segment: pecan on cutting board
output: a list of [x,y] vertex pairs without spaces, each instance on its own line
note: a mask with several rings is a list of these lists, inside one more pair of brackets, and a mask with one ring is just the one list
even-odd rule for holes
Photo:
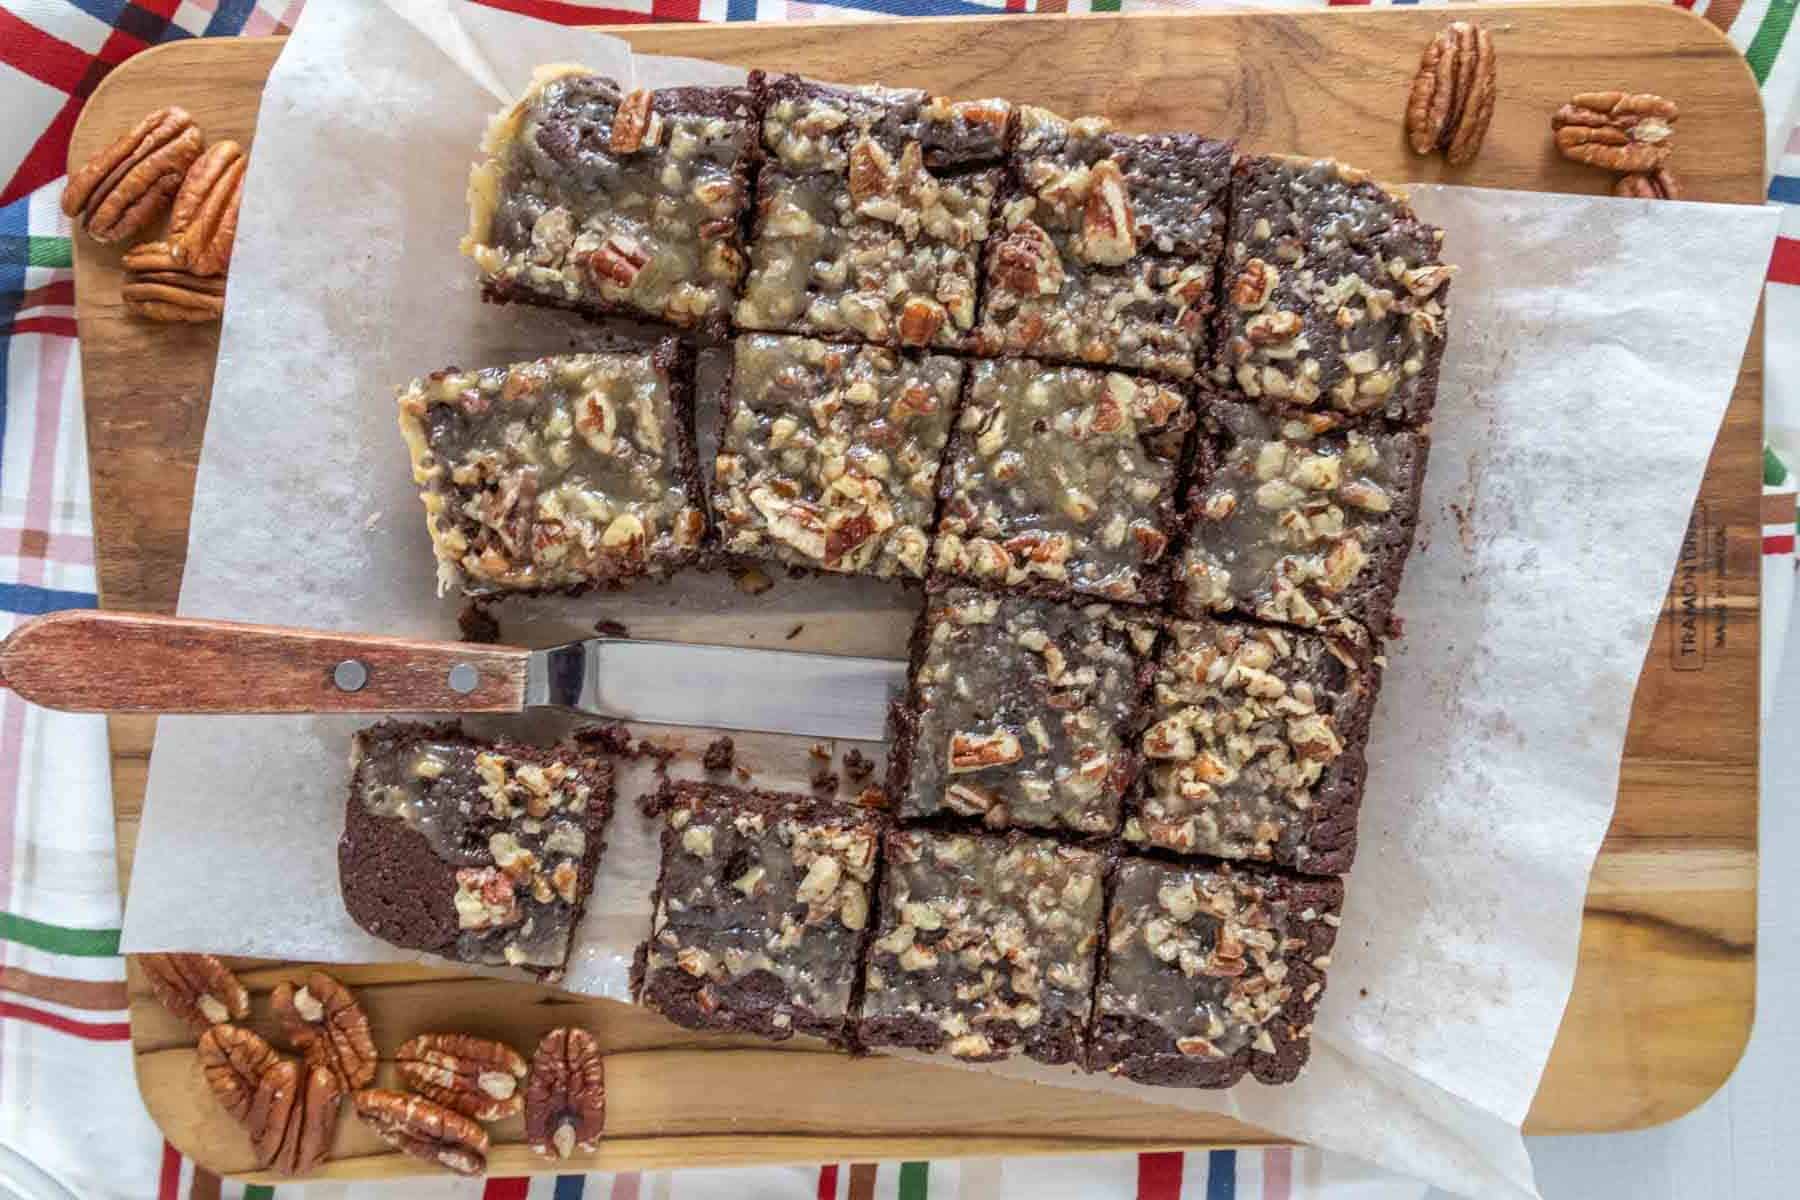
[[1677,104],[1658,95],[1609,91],[1577,94],[1551,117],[1558,151],[1571,160],[1624,173],[1648,173],[1664,165],[1672,148],[1671,142],[1679,111]]
[[1491,121],[1497,90],[1496,58],[1489,31],[1470,22],[1455,21],[1438,33],[1422,54],[1420,65],[1410,88],[1406,110],[1406,129],[1412,151],[1422,155],[1441,150],[1450,165],[1461,165],[1475,158]]
[[354,1094],[353,1103],[356,1113],[384,1142],[407,1154],[466,1176],[484,1173],[490,1141],[487,1132],[473,1120],[422,1097],[384,1089],[365,1089]]
[[129,132],[96,155],[70,177],[62,198],[62,211],[98,243],[123,241],[144,229],[170,206],[190,165],[200,156],[204,137],[191,115],[179,107],[168,107],[148,114]]
[[276,1015],[282,1023],[289,1044],[301,1052],[308,1066],[327,1069],[346,1093],[365,1086],[374,1080],[379,1058],[371,1036],[368,1017],[347,987],[322,971],[314,970],[299,987],[285,980],[275,988],[270,999]]
[[395,1054],[400,1076],[411,1088],[435,1102],[476,1120],[487,1122],[500,1121],[523,1110],[527,1064],[522,1055],[504,1043],[462,1034],[426,1034],[409,1039]]
[[566,1159],[577,1150],[592,1151],[598,1144],[605,1123],[605,1094],[603,1061],[598,1042],[585,1029],[563,1028],[546,1033],[533,1054],[525,1103],[525,1135],[534,1150],[542,1156]]
[[263,1075],[279,1061],[279,1057],[264,1039],[251,1030],[230,1023],[210,1027],[199,1039],[197,1051],[203,1075],[211,1091],[222,1107],[238,1122],[246,1122]]
[[1648,199],[1677,200],[1683,199],[1683,189],[1677,177],[1666,168],[1658,168],[1649,172],[1626,174],[1619,177],[1614,186],[1614,194],[1622,197]]
[[249,996],[243,985],[216,956],[202,954],[158,953],[138,955],[137,960],[157,998],[165,1008],[198,1032],[204,1032],[213,1026],[247,1017],[249,1013]]
[[320,1067],[308,1067],[292,1059],[279,1059],[262,1074],[246,1118],[258,1166],[286,1175],[307,1174],[328,1157],[336,1123],[342,1092],[331,1073]]

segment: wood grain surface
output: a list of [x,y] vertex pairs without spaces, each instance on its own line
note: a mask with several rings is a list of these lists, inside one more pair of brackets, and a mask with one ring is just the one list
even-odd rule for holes
[[[523,708],[528,650],[369,635],[351,636],[318,631],[140,613],[71,610],[42,616],[15,630],[0,646],[0,679],[31,702],[62,710],[160,713],[517,712]],[[364,677],[350,689],[337,686],[334,669],[349,661],[360,665]],[[476,671],[471,687],[458,692],[449,683],[451,669],[464,666]]]
[[[1763,133],[1755,84],[1733,47],[1701,20],[1672,7],[1598,4],[1573,7],[1480,6],[1499,53],[1500,97],[1487,145],[1475,163],[1456,171],[1406,152],[1400,112],[1419,50],[1447,17],[1443,9],[911,21],[898,24],[656,27],[619,30],[642,49],[967,95],[998,93],[1068,111],[1100,111],[1133,128],[1185,128],[1238,137],[1247,149],[1336,155],[1385,177],[1594,194],[1609,190],[1610,176],[1560,160],[1549,142],[1548,113],[1577,90],[1620,87],[1675,96],[1683,109],[1674,164],[1695,200],[1761,202]],[[1672,1119],[1707,1098],[1733,1070],[1753,1017],[1762,358],[1759,324],[1719,438],[1637,693],[1615,819],[1592,876],[1574,992],[1527,1127],[1532,1132],[1629,1129]],[[772,1046],[688,1033],[629,1006],[420,968],[370,967],[344,971],[369,1006],[384,1054],[414,1033],[448,1027],[507,1037],[524,1049],[550,1024],[578,1021],[594,1028],[609,1051],[610,1137],[590,1166],[610,1168],[1080,1151],[1264,1142],[1268,1136],[1231,1121],[881,1060],[854,1061],[806,1044]],[[117,254],[77,238],[76,269],[102,604],[170,612],[177,600],[193,480],[216,346],[215,328],[143,326],[121,309]],[[276,40],[177,43],[136,57],[112,74],[89,102],[71,149],[79,162],[153,106],[181,102],[213,135],[249,141]],[[251,1167],[244,1136],[201,1090],[186,1035],[150,998],[133,969],[132,1024],[140,1083],[151,1112],[180,1149],[223,1172]],[[153,728],[148,717],[112,720],[121,880],[128,882]],[[408,1175],[417,1165],[385,1150],[347,1119],[329,1173],[340,1178]],[[495,1171],[542,1169],[520,1145],[517,1124],[498,1128]],[[249,976],[260,995],[293,968],[266,964]]]

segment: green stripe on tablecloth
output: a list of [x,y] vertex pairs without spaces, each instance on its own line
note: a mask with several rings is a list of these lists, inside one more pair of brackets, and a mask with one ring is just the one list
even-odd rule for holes
[[1772,0],[1745,54],[1746,60],[1759,84],[1765,83],[1793,20],[1797,0]]
[[1121,12],[1121,0],[1092,0],[1090,11],[1098,13]]
[[119,929],[81,929],[54,925],[7,913],[0,913],[0,940],[16,942],[53,954],[87,957],[111,957],[119,954]]
[[1786,481],[1789,476],[1788,468],[1773,448],[1765,445],[1763,452],[1763,482],[1765,486],[1778,486]]
[[68,268],[72,266],[72,250],[71,241],[68,237],[32,236],[27,239],[27,260],[29,267]]
[[245,1187],[243,1194],[243,1200],[271,1200],[275,1193],[275,1188],[271,1185],[252,1184]]
[[923,1161],[903,1162],[899,1167],[898,1188],[898,1200],[927,1200],[929,1181],[929,1163]]

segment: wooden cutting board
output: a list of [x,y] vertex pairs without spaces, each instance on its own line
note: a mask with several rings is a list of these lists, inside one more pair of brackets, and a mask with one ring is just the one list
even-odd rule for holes
[[[619,30],[641,49],[966,95],[998,93],[1072,112],[1103,112],[1134,128],[1188,128],[1239,138],[1247,149],[1336,155],[1390,179],[1441,179],[1482,186],[1603,193],[1611,177],[1560,160],[1549,142],[1547,115],[1576,90],[1621,87],[1677,97],[1683,110],[1675,165],[1694,199],[1755,204],[1763,199],[1763,129],[1756,86],[1739,55],[1711,25],[1671,7],[1606,4],[1571,7],[1480,6],[1500,56],[1501,100],[1482,156],[1460,172],[1406,153],[1399,116],[1419,50],[1445,19],[1444,9],[988,18],[848,25],[676,26]],[[1664,1122],[1704,1101],[1732,1071],[1752,1025],[1755,933],[1761,354],[1760,326],[1751,342],[1637,691],[1615,819],[1593,874],[1574,993],[1527,1127],[1532,1132],[1620,1130]],[[778,1046],[686,1032],[627,1005],[421,968],[383,966],[338,971],[362,993],[384,1053],[415,1033],[450,1028],[505,1037],[526,1050],[547,1027],[576,1021],[597,1030],[608,1051],[610,1138],[588,1167],[606,1169],[1088,1151],[1268,1142],[1268,1135],[1226,1119],[878,1059],[858,1061],[799,1042]],[[217,343],[216,329],[141,325],[121,309],[117,255],[77,238],[75,262],[101,597],[104,606],[172,612],[184,561],[189,507]],[[215,136],[249,140],[278,39],[174,42],[129,60],[96,90],[73,137],[77,164],[151,108],[180,102]],[[150,997],[133,969],[131,1022],[139,1081],[149,1109],[176,1147],[222,1173],[251,1169],[247,1141],[202,1088],[187,1035]],[[112,729],[121,883],[129,879],[154,724],[117,718]],[[342,1179],[403,1175],[417,1167],[345,1119],[328,1174]],[[542,1169],[522,1145],[517,1121],[496,1130],[495,1173]],[[259,994],[294,970],[276,963],[248,971]]]

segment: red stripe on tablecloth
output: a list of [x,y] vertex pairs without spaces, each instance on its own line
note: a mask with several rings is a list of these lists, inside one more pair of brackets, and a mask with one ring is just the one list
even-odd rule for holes
[[181,1156],[172,1145],[165,1140],[158,1186],[158,1200],[180,1200],[178,1195],[181,1169]]
[[648,23],[662,19],[656,14],[628,10],[586,6],[552,0],[479,0],[485,6],[566,25],[624,24]]
[[86,50],[57,38],[4,8],[0,8],[0,61],[39,81],[66,93],[73,93],[88,71],[91,57]]
[[1263,1151],[1263,1179],[1261,1200],[1292,1200],[1292,1177],[1293,1151],[1288,1148],[1276,1148]]
[[526,1200],[529,1190],[529,1178],[525,1177],[515,1178],[491,1178],[487,1180],[482,1195],[482,1200]]
[[39,334],[57,337],[74,338],[78,336],[76,319],[69,317],[46,317],[28,317],[16,319],[10,324],[9,331],[11,336],[18,336],[28,334]]
[[1796,542],[1795,535],[1790,534],[1764,536],[1762,543],[1762,554],[1767,555],[1790,554],[1794,552]]
[[1777,237],[1766,277],[1771,282],[1786,284],[1800,284],[1800,239]]
[[816,1192],[816,1200],[836,1200],[837,1196],[838,1166],[834,1163],[821,1166]]
[[69,307],[75,304],[75,293],[72,279],[54,280],[55,281],[25,291],[21,294],[16,309],[21,312],[40,307]]
[[46,1012],[8,1001],[0,1000],[0,1019],[12,1019],[34,1024],[73,1036],[93,1041],[122,1041],[130,1038],[129,1022],[100,1023],[76,1021],[55,1013]]
[[1139,1153],[1138,1163],[1137,1200],[1180,1200],[1184,1159],[1183,1152]]
[[[84,103],[83,99],[71,97],[57,112],[16,168],[13,177],[0,190],[0,206],[5,206],[62,176],[66,170],[69,139]],[[5,33],[0,30],[0,45],[4,45]]]
[[642,1177],[641,1172],[623,1172],[615,1176],[612,1185],[609,1200],[638,1200],[641,1191]]

